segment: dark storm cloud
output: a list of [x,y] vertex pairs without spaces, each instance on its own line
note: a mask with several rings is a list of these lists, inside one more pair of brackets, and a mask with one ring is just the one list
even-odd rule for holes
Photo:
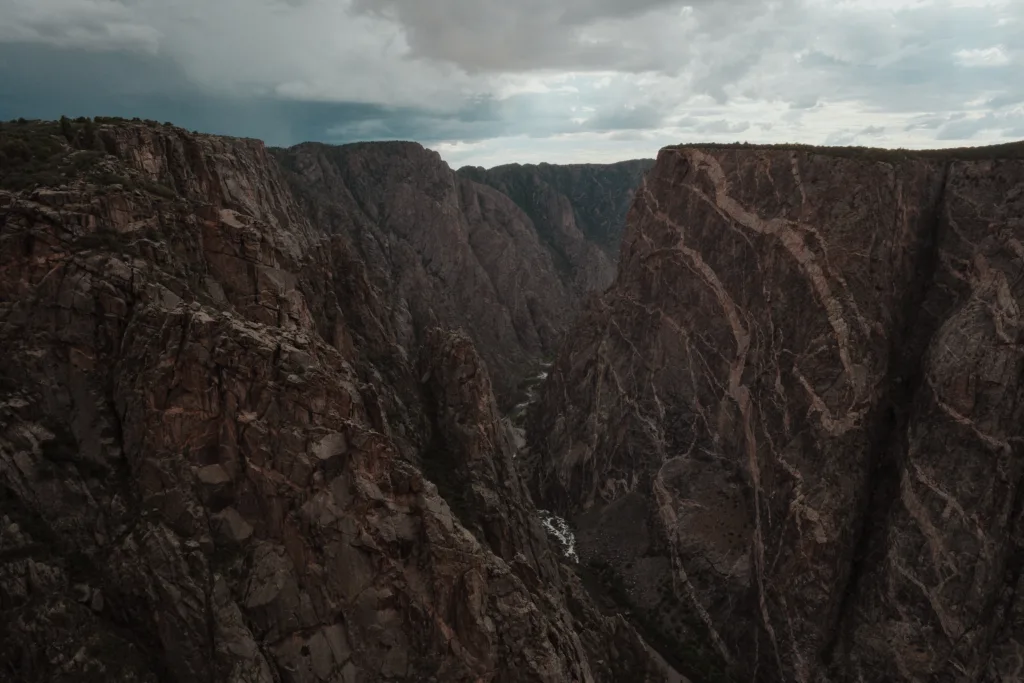
[[636,105],[622,104],[599,112],[585,121],[582,125],[584,129],[597,132],[614,131],[629,131],[655,129],[662,126],[666,118],[667,113],[665,109],[646,104]]
[[489,140],[488,155],[499,155],[501,144],[518,151],[576,137],[582,149],[600,140],[731,139],[744,134],[766,139],[886,144],[962,139],[992,140],[1020,132],[1024,87],[1024,4],[1015,0],[669,0],[69,0],[0,0],[0,117],[109,114],[170,120],[194,129],[260,137],[276,145],[308,140],[410,139],[469,151]]
[[506,126],[488,103],[477,103],[450,115],[409,107],[393,107],[353,102],[315,102],[266,97],[216,97],[193,84],[175,64],[149,55],[114,51],[100,52],[60,49],[37,45],[0,44],[0,120],[17,118],[54,118],[61,116],[118,116],[168,120],[187,128],[214,133],[260,138],[272,145],[289,145],[308,140],[323,140],[341,143],[369,139],[414,139],[428,142],[449,139],[455,132],[472,141],[502,134]]
[[448,140],[473,141],[511,135],[544,136],[588,130],[643,129],[659,123],[658,112],[649,106],[600,112],[583,124],[572,122],[538,94],[515,95],[501,100],[490,97],[478,97],[449,112],[409,106],[386,106],[355,102],[308,101],[266,96],[238,97],[214,95],[194,84],[175,63],[150,55],[118,51],[99,52],[56,48],[39,45],[0,44],[0,119],[93,116],[139,117],[172,122],[186,128],[221,134],[261,138],[269,144],[285,146],[313,140],[341,143],[368,140],[415,140],[428,144]]

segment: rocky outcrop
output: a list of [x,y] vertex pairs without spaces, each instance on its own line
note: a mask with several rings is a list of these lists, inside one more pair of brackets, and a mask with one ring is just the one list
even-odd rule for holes
[[[365,268],[368,279],[381,294],[401,346],[406,349],[425,343],[426,333],[435,325],[464,330],[472,338],[491,372],[500,404],[506,409],[522,399],[514,391],[544,357],[551,356],[589,293],[605,289],[614,271],[610,258],[573,224],[574,207],[560,194],[549,200],[557,216],[535,213],[533,204],[514,199],[464,173],[454,174],[438,155],[414,143],[395,142],[332,146],[309,144],[275,152],[309,215],[324,229],[347,238]],[[617,188],[615,196],[620,202],[639,184],[640,174],[618,175],[634,184]],[[591,174],[577,183],[600,195],[600,180]]]
[[430,392],[431,413],[435,416],[434,442],[424,458],[423,467],[452,506],[460,522],[496,555],[506,561],[556,620],[565,620],[566,641],[573,637],[573,623],[580,634],[579,641],[595,681],[644,681],[681,680],[665,662],[652,654],[621,615],[603,616],[577,577],[565,564],[557,561],[552,546],[513,462],[516,455],[512,430],[501,420],[482,364],[471,341],[464,335],[434,331],[429,335],[425,380]]
[[[399,259],[419,259],[415,232],[444,228],[418,219],[470,205],[501,212],[518,231],[526,228],[505,199],[439,172],[436,179],[415,163],[398,171],[354,153],[352,183],[364,172],[381,173],[352,195],[359,211],[343,218],[341,199],[310,213],[311,197],[295,197],[288,176],[260,142],[195,135],[168,126],[124,123],[89,126],[87,150],[70,147],[48,123],[0,133],[26,140],[35,155],[13,171],[0,167],[0,188],[17,174],[36,189],[0,189],[0,669],[9,680],[282,683],[404,681],[591,681],[662,680],[666,673],[625,620],[603,616],[553,549],[516,474],[485,367],[466,336],[428,327],[418,316],[426,296],[393,309],[395,293],[422,281],[394,284],[356,239],[367,215],[390,228],[367,237]],[[457,256],[439,249],[437,272],[463,277]],[[406,172],[437,196],[419,195],[387,180]],[[451,222],[466,228],[476,223],[453,213]]]
[[1004,158],[1012,149],[917,155],[843,150],[681,147],[663,150],[631,210],[616,283],[584,316],[568,338],[529,422],[531,484],[543,504],[574,519],[580,560],[601,574],[651,637],[695,680],[822,681],[1000,681],[1021,679],[1024,619],[1020,598],[1024,486],[1022,299],[1024,294],[1024,161]]
[[626,215],[636,190],[654,161],[644,159],[609,164],[539,165],[510,164],[486,170],[478,167],[464,167],[458,171],[460,175],[495,188],[512,199],[531,219],[543,244],[547,246],[560,273],[571,279],[574,291],[579,295],[604,291],[613,280]]

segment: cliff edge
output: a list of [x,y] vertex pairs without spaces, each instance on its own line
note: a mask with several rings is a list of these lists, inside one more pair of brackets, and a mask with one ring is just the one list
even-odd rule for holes
[[1024,290],[1024,166],[1019,147],[929,153],[772,147],[687,146],[663,150],[632,205],[615,285],[585,312],[560,353],[529,422],[530,481],[539,503],[573,519],[581,561],[632,611],[645,634],[695,680],[822,681],[995,681],[1020,679],[1024,616],[1020,599],[1024,488],[1022,299]]
[[[511,200],[460,182],[422,147],[344,151],[352,182],[371,181],[322,205],[294,190],[295,173],[344,172],[308,151],[290,168],[258,141],[200,135],[152,123],[84,121],[63,128],[43,121],[0,126],[0,515],[0,668],[7,680],[268,683],[422,681],[597,682],[665,680],[665,669],[625,620],[600,613],[548,537],[512,464],[513,439],[500,419],[487,364],[444,307],[465,294],[454,290],[427,315],[430,293],[389,277],[395,262],[451,258],[454,265],[435,265],[434,277],[480,278],[464,239],[447,251],[430,230],[471,228],[492,241],[527,230]],[[507,232],[460,212],[479,206],[497,207]],[[517,308],[473,309],[507,322]],[[394,260],[367,258],[374,243]],[[449,224],[416,220],[454,213]]]

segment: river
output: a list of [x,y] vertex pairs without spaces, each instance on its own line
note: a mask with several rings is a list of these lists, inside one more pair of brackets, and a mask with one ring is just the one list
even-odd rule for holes
[[[539,397],[541,385],[548,378],[552,362],[541,364],[538,373],[523,382],[522,389],[525,393],[525,400],[515,406],[508,417],[510,425],[514,435],[517,451],[525,446],[525,421],[527,413],[530,407]],[[547,510],[539,509],[537,511],[542,524],[552,538],[556,540],[563,555],[573,563],[578,563],[578,556],[576,550],[576,540],[570,524],[564,519]]]

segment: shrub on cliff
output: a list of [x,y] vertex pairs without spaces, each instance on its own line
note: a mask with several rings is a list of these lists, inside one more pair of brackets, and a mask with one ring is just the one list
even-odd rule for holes
[[60,125],[62,134],[69,143],[73,141],[74,137],[74,128],[70,119],[66,116],[61,116],[60,121]]

